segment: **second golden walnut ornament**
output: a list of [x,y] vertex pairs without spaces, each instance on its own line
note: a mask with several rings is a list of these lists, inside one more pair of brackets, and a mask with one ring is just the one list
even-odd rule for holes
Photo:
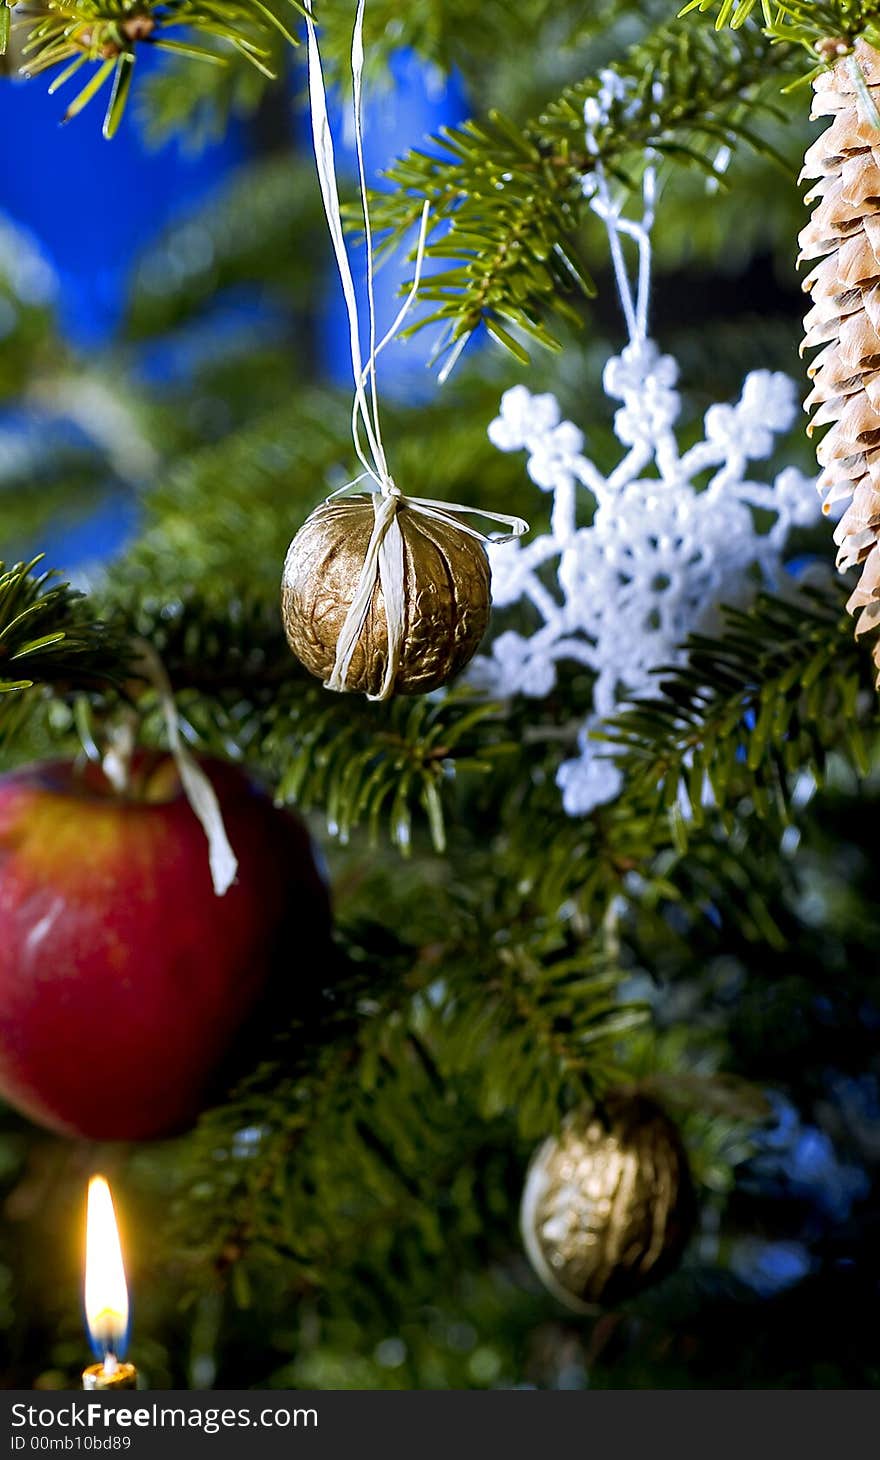
[[559,1136],[548,1139],[535,1153],[529,1168],[521,1206],[521,1231],[532,1265],[546,1287],[566,1305],[585,1311],[597,1305],[613,1305],[635,1295],[668,1273],[678,1262],[694,1225],[695,1202],[687,1158],[675,1126],[655,1102],[631,1089],[610,1092],[601,1108],[577,1112],[568,1118]]

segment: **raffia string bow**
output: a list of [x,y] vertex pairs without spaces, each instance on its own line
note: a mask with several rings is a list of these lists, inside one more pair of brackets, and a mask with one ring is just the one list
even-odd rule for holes
[[[376,374],[376,359],[396,333],[416,297],[423,263],[428,219],[428,203],[422,213],[412,287],[389,331],[376,340],[373,253],[364,164],[362,121],[363,27],[365,0],[358,2],[352,41],[353,116],[366,243],[370,349],[366,364],[362,362],[356,293],[343,235],[323,75],[310,0],[306,0],[310,97],[313,141],[321,192],[347,308],[354,387],[351,434],[363,474],[316,509],[290,544],[282,584],[282,607],[287,637],[297,657],[333,691],[359,690],[380,701],[397,692],[422,692],[442,684],[471,658],[486,628],[490,606],[490,575],[485,549],[489,536],[462,522],[462,515],[475,514],[509,528],[504,540],[524,534],[529,526],[520,518],[442,501],[403,495],[389,472],[382,440]],[[345,495],[367,479],[371,490],[352,497]]]

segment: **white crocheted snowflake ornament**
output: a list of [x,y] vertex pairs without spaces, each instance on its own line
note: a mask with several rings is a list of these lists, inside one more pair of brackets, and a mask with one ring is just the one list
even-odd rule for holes
[[818,512],[813,481],[795,468],[786,468],[769,484],[751,478],[748,464],[770,456],[776,436],[792,427],[797,407],[796,387],[786,375],[761,369],[748,375],[737,403],[712,405],[704,416],[704,439],[682,453],[674,431],[681,412],[677,363],[648,339],[634,341],[606,364],[603,381],[607,396],[622,403],[615,414],[614,433],[627,452],[606,477],[584,453],[584,433],[562,418],[556,398],[518,386],[503,395],[500,414],[489,426],[489,438],[502,451],[526,450],[528,474],[537,487],[553,495],[550,531],[523,545],[518,541],[490,547],[495,609],[526,601],[534,612],[536,627],[529,636],[508,629],[475,664],[475,676],[492,694],[543,697],[552,690],[562,660],[586,665],[595,675],[593,697],[579,737],[579,754],[561,765],[558,779],[567,813],[578,816],[613,798],[620,788],[619,773],[589,732],[611,711],[621,694],[637,695],[651,688],[651,670],[680,661],[687,634],[711,627],[720,603],[740,603],[758,587],[780,584],[783,547],[791,526],[813,522]]

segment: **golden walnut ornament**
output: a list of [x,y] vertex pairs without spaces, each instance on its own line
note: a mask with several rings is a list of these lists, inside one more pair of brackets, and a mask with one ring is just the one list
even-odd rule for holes
[[[479,536],[465,531],[446,513],[437,515],[420,510],[400,495],[395,514],[402,540],[402,627],[392,682],[386,683],[389,654],[389,636],[382,582],[377,575],[342,687],[380,699],[391,693],[418,694],[441,687],[472,658],[486,629],[491,605],[490,572],[486,551]],[[289,645],[306,668],[326,683],[333,675],[340,634],[359,587],[376,520],[372,495],[327,501],[313,512],[290,544],[282,582],[282,614]]]
[[549,1139],[536,1151],[529,1168],[521,1206],[521,1232],[532,1266],[547,1288],[569,1306],[584,1311],[598,1305],[613,1305],[633,1296],[668,1273],[677,1263],[694,1226],[695,1204],[687,1158],[675,1126],[656,1103],[637,1092],[620,1090],[607,1095],[603,1107],[571,1115],[559,1136]]

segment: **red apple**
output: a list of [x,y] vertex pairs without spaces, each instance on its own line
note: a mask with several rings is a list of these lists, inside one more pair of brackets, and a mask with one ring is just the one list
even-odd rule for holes
[[142,755],[135,763],[131,792],[118,796],[95,765],[81,771],[66,761],[30,766],[0,777],[0,1095],[31,1118],[57,1131],[103,1139],[145,1139],[185,1128],[199,1111],[213,1077],[276,971],[287,994],[314,984],[313,955],[325,962],[329,919],[327,893],[315,866],[307,833],[296,817],[276,809],[239,769],[218,761],[202,762],[218,795],[229,838],[239,862],[238,879],[222,899],[213,894],[205,834],[183,794],[172,759]]

